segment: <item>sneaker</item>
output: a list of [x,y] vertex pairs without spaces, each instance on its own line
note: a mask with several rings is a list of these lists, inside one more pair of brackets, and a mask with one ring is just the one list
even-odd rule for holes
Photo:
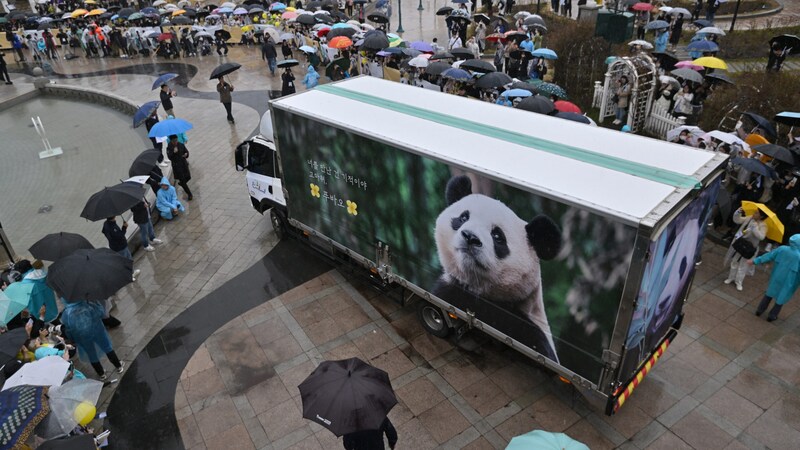
[[154,244],[159,245],[163,243],[163,241],[159,239],[155,238],[153,239],[151,239],[152,244]]
[[151,252],[155,251],[155,248],[149,245],[145,247],[144,246],[143,250],[149,252]]
[[10,81],[8,81],[4,83],[7,85],[11,85],[14,83]]
[[724,282],[724,284],[728,285],[732,283],[733,281],[733,279],[725,279]]
[[136,282],[136,278],[140,273],[141,271],[139,269],[135,269],[132,276],[132,281]]
[[100,376],[99,377],[101,381],[105,381],[107,380],[107,376],[108,375],[104,374]]
[[166,167],[170,165],[170,162],[165,160],[160,163],[159,162],[159,166],[164,167]]
[[736,287],[737,291],[742,291],[743,289],[743,287],[741,283],[736,283]]
[[124,371],[124,362],[120,361],[120,366],[116,368],[117,372],[117,373],[122,374]]
[[614,125],[618,125],[622,122],[619,120],[615,120],[611,123]]

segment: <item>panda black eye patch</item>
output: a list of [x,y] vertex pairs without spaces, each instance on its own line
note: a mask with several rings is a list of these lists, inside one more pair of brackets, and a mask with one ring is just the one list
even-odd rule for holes
[[492,239],[494,244],[494,248],[496,255],[498,259],[502,259],[506,257],[511,253],[508,246],[506,237],[502,229],[496,226],[494,226],[491,232]]
[[469,211],[465,211],[461,213],[461,215],[451,220],[451,226],[454,230],[458,230],[462,225],[468,221],[470,216]]

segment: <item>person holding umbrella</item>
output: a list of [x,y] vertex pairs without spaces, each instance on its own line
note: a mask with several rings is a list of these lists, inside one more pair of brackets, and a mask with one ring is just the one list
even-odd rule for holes
[[[184,144],[180,143],[177,135],[170,135],[167,150],[167,155],[172,163],[173,175],[179,186],[181,186],[187,195],[186,200],[191,202],[193,198],[192,193],[187,184],[191,179],[191,174],[188,163],[189,154],[188,150]],[[163,189],[163,178],[162,181],[162,190],[159,190],[159,195]]]
[[766,67],[766,72],[779,72],[784,61],[787,55],[791,52],[791,48],[783,47],[776,41],[771,44],[770,51],[768,57],[768,61]]
[[730,265],[730,271],[728,276],[724,281],[725,284],[735,283],[737,291],[743,291],[742,283],[745,276],[749,272],[753,272],[752,266],[745,262],[753,256],[747,254],[748,258],[738,253],[734,245],[738,239],[743,239],[749,242],[753,248],[757,249],[759,244],[766,236],[767,232],[766,215],[763,214],[760,209],[756,209],[751,216],[747,217],[743,209],[740,206],[733,215],[733,221],[740,226],[734,237],[732,242],[725,256],[724,265]]
[[[116,216],[112,216],[107,218],[103,225],[102,232],[108,241],[109,248],[127,259],[133,260],[132,254],[128,246],[126,235],[128,225],[125,220],[121,228],[116,222]],[[136,277],[141,271],[136,269],[133,273],[132,280],[136,282]]]
[[232,98],[231,94],[234,90],[234,86],[231,84],[225,81],[223,76],[218,77],[218,83],[216,88],[218,93],[219,93],[220,101],[226,109],[228,122],[235,125],[235,121],[232,115]]
[[800,285],[800,234],[795,234],[789,240],[789,245],[784,245],[756,258],[747,261],[749,265],[758,265],[770,262],[775,262],[771,273],[767,290],[754,313],[759,317],[763,314],[774,298],[775,303],[766,320],[770,322],[777,320],[783,305],[787,303]]
[[296,90],[294,83],[295,77],[292,72],[291,67],[286,67],[284,72],[281,77],[282,79],[282,86],[281,95],[284,96],[294,94]]
[[162,106],[167,114],[174,116],[173,104],[171,98],[176,96],[175,90],[170,90],[168,85],[164,82],[160,87],[160,98]]
[[[158,162],[160,166],[165,167],[169,164],[169,161],[164,160],[163,151],[163,142],[159,142],[157,138],[153,137],[148,137],[153,145],[153,149],[158,150],[160,154],[159,155]],[[155,124],[159,122],[158,115],[155,109],[147,118],[144,123],[147,131],[149,132]]]
[[381,450],[385,449],[383,437],[385,433],[390,449],[394,450],[398,439],[398,434],[395,428],[387,416],[384,420],[379,429],[362,431],[355,432],[343,435],[343,445],[346,450]]

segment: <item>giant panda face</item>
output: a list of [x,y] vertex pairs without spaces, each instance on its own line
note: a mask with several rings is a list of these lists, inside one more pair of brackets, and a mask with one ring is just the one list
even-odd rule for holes
[[540,277],[539,259],[527,239],[526,222],[521,219],[509,208],[501,202],[479,194],[472,194],[451,205],[442,212],[436,222],[436,241],[440,260],[446,273],[467,286],[475,293],[493,298],[524,299],[538,286]]

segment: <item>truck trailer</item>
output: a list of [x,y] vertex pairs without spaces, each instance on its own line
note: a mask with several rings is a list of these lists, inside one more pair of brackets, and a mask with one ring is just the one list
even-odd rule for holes
[[237,169],[247,171],[247,183],[254,209],[262,213],[268,211],[276,234],[299,236],[324,252],[364,269],[384,287],[397,287],[419,301],[419,317],[426,330],[440,337],[477,329],[515,349],[561,376],[597,407],[612,415],[625,401],[676,336],[683,317],[682,308],[691,285],[728,156],[721,154],[369,77],[356,77],[271,101],[261,135],[244,142],[235,151]]

